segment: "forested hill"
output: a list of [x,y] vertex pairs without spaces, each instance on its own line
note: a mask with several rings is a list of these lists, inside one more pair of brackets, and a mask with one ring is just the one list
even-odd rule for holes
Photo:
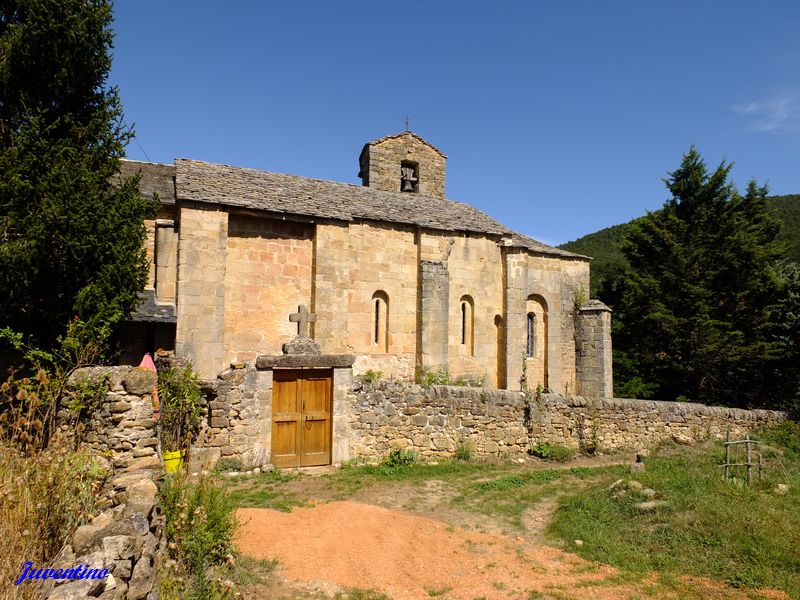
[[[630,222],[606,228],[561,245],[559,248],[594,258],[591,265],[592,273],[592,286],[591,293],[592,297],[596,297],[596,293],[606,273],[616,265],[624,265],[625,259],[620,248],[626,228]],[[782,228],[778,237],[787,243],[786,258],[800,262],[800,195],[773,196],[768,199],[770,211],[782,222]]]

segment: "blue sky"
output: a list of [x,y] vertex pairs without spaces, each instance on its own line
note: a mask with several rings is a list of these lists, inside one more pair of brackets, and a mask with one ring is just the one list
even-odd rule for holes
[[796,0],[759,2],[691,0],[656,1],[508,2],[434,1],[244,2],[121,0],[116,3],[114,64],[110,81],[120,88],[128,124],[135,124],[137,139],[127,148],[130,158],[167,162],[184,157],[359,184],[357,158],[364,142],[402,130],[406,114],[413,130],[448,154],[447,197],[472,204],[519,231],[551,244],[561,243],[659,208],[667,196],[662,180],[694,143],[712,168],[724,159],[735,162],[733,176],[740,188],[752,177],[768,182],[773,194],[800,193],[800,6]]

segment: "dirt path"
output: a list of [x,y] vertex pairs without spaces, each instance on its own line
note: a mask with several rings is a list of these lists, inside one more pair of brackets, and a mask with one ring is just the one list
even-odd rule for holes
[[[266,509],[240,509],[238,513],[242,524],[237,543],[243,553],[261,558],[278,559],[281,575],[287,579],[324,588],[332,584],[346,588],[358,587],[383,591],[394,600],[422,600],[434,597],[471,600],[482,597],[488,599],[568,598],[625,599],[642,594],[647,597],[672,597],[659,593],[654,596],[643,591],[642,584],[620,583],[613,568],[588,562],[575,555],[532,543],[522,538],[468,531],[439,521],[377,506],[347,501],[295,509],[289,514]],[[744,598],[749,596],[704,580],[693,580],[687,583],[698,594],[681,597]]]

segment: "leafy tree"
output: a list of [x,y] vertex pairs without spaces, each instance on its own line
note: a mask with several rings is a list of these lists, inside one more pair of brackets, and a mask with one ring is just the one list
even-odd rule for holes
[[155,202],[140,198],[137,178],[119,179],[119,161],[132,134],[124,125],[118,89],[107,86],[112,44],[112,10],[108,0],[7,0],[0,4],[0,288],[0,326],[11,327],[42,347],[52,347],[70,320],[77,317],[86,322],[89,333],[106,330],[137,306],[137,293],[144,287],[147,272],[144,219],[155,214]]
[[775,240],[780,225],[767,214],[766,189],[751,181],[742,196],[728,180],[731,165],[723,163],[711,173],[694,147],[665,182],[672,195],[662,209],[629,224],[622,249],[630,268],[621,268],[605,283],[601,296],[614,307],[615,375],[621,385],[617,392],[668,399],[684,397],[697,401],[735,406],[769,406],[777,389],[787,382],[774,375],[787,360],[788,348],[778,334],[776,302],[785,295],[786,285],[773,267],[783,248]]

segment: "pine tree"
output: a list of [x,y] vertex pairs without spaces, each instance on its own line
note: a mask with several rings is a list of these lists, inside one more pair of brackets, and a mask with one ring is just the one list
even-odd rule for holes
[[144,218],[154,216],[155,202],[140,198],[137,179],[120,180],[119,161],[132,134],[124,125],[118,90],[107,85],[112,49],[111,6],[107,0],[7,0],[0,5],[0,287],[0,327],[10,327],[41,347],[51,347],[71,319],[79,318],[95,333],[119,321],[137,305],[137,295],[146,282],[147,265],[144,247]]
[[660,211],[649,214],[632,224],[622,247],[631,269],[617,276],[604,292],[615,310],[615,361],[622,394],[648,395],[667,400],[683,397],[696,401],[737,406],[767,405],[773,402],[774,379],[769,376],[786,356],[785,347],[775,335],[774,304],[784,290],[773,266],[782,249],[775,240],[779,225],[766,212],[766,189],[751,181],[742,196],[728,179],[731,165],[723,163],[711,173],[694,147],[683,159],[681,166],[664,180],[672,196]]

